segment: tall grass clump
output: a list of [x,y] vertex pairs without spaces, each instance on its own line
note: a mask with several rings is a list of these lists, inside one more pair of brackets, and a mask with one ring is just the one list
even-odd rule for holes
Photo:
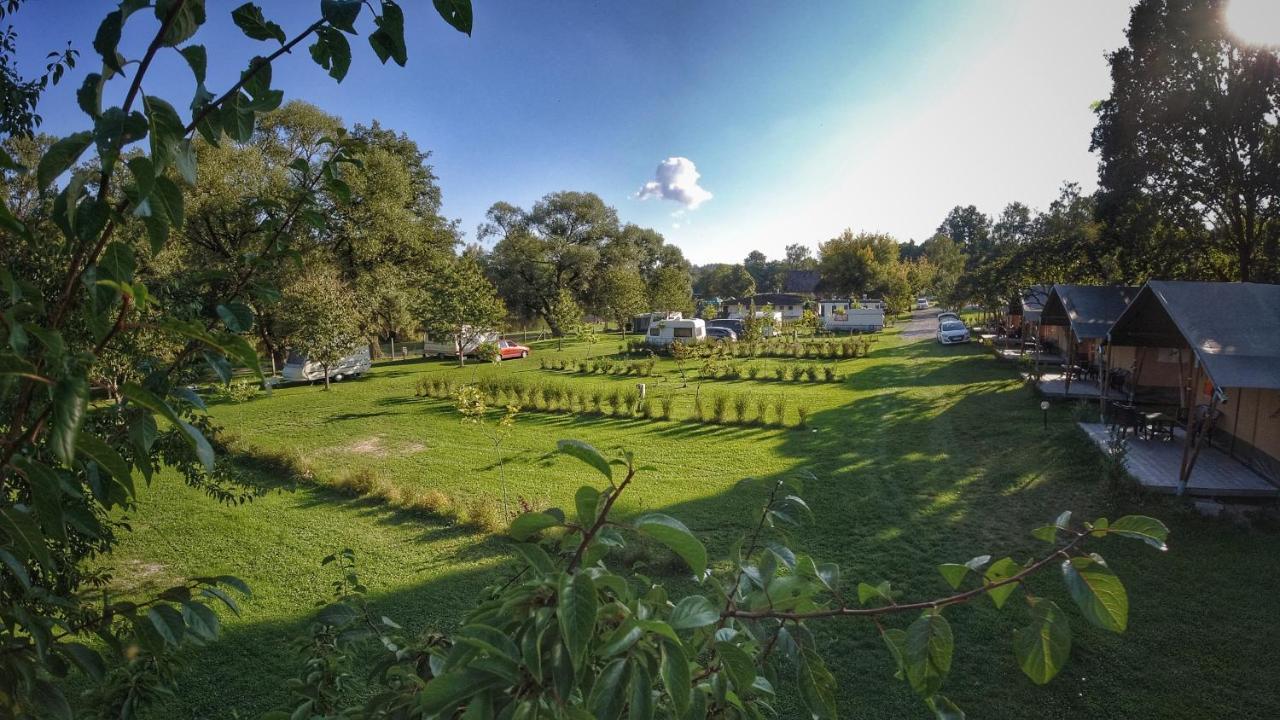
[[774,397],[773,403],[774,415],[775,415],[774,424],[778,426],[785,426],[786,420],[787,398],[783,395],[778,395]]
[[746,423],[748,419],[748,415],[750,404],[750,396],[746,394],[738,394],[734,396],[733,405],[735,415],[734,420],[738,423]]
[[768,412],[770,405],[768,397],[757,397],[755,402],[756,412],[755,422],[760,425],[766,425]]
[[718,424],[722,424],[726,421],[729,402],[727,397],[723,394],[717,394],[713,399],[713,420]]

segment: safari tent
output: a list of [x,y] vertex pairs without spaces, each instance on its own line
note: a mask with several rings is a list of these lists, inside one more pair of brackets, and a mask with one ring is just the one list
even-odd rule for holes
[[1038,333],[1042,310],[1050,290],[1050,286],[1042,285],[1034,285],[1020,291],[1009,301],[1006,312],[1005,323],[1006,331],[1010,337],[1031,338]]
[[1127,372],[1130,397],[1145,402],[1164,402],[1176,407],[1178,422],[1184,427],[1182,459],[1179,470],[1179,490],[1185,488],[1202,448],[1212,447],[1230,456],[1274,484],[1280,479],[1280,284],[1152,281],[1142,288],[1107,333],[1106,367]]
[[[1101,375],[1104,341],[1112,326],[1139,291],[1138,287],[1059,284],[1052,287],[1044,303],[1040,318],[1040,340],[1042,345],[1056,348],[1067,364],[1090,369],[1090,375]],[[1066,386],[1069,394],[1072,373],[1066,373]]]

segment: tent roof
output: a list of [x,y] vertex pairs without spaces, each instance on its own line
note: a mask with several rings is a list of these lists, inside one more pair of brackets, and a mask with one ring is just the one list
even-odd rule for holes
[[1280,285],[1248,283],[1151,281],[1138,294],[1113,325],[1108,337],[1112,344],[1153,347],[1190,347],[1196,354],[1209,377],[1220,387],[1280,389]]
[[1041,318],[1042,324],[1069,326],[1078,340],[1104,338],[1115,321],[1137,294],[1140,288],[1120,286],[1095,286],[1059,284],[1053,287],[1044,305]]
[[1034,285],[1022,290],[1009,301],[1009,314],[1024,316],[1025,321],[1038,322],[1045,302],[1048,297],[1050,286],[1042,285]]

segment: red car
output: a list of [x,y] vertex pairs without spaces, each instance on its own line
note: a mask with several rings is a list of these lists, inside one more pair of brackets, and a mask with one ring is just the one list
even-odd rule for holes
[[498,342],[500,358],[503,360],[519,358],[527,358],[531,352],[530,348],[508,340],[502,340]]

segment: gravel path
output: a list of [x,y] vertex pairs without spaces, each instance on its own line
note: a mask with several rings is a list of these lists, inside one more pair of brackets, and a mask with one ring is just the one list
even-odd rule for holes
[[903,330],[902,336],[911,341],[933,340],[936,336],[937,326],[936,316],[941,312],[936,307],[925,310],[917,310],[912,312],[912,317]]

